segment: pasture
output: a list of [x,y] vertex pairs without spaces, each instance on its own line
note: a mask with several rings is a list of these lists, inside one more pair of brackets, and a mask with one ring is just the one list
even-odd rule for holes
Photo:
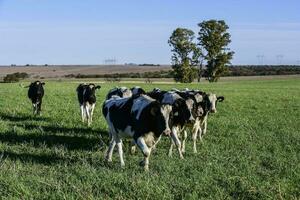
[[[79,107],[75,90],[79,82],[46,82],[41,116],[35,118],[32,114],[31,104],[27,96],[27,89],[22,88],[17,84],[0,84],[0,199],[106,199],[110,198],[117,199],[235,199],[300,199],[300,77],[286,78],[267,80],[234,80],[216,83],[186,84],[138,84],[104,83],[97,93],[97,103],[92,124],[90,128],[81,122]],[[216,93],[225,96],[224,102],[218,104],[216,114],[212,114],[208,121],[208,132],[203,139],[203,143],[198,142],[198,153],[193,155],[191,137],[188,138],[185,160],[179,160],[178,152],[174,151],[172,159],[167,156],[170,140],[164,137],[150,158],[150,172],[145,172],[138,164],[143,156],[139,151],[134,155],[130,154],[129,141],[124,141],[125,161],[125,168],[120,168],[118,153],[114,153],[112,163],[106,163],[104,157],[108,142],[107,126],[101,112],[102,103],[108,90],[117,85],[124,85],[129,87],[139,85],[146,90],[151,90],[155,87],[170,89],[174,87],[181,89],[187,87]]]

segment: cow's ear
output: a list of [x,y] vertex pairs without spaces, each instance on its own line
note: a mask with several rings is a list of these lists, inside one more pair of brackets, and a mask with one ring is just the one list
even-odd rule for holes
[[102,86],[98,85],[94,88],[96,89],[100,89],[101,87]]
[[158,111],[158,107],[154,106],[155,107],[152,107],[150,111],[151,115],[156,116]]
[[43,85],[45,85],[45,82],[40,83]]
[[219,96],[218,98],[217,96],[217,101],[221,102],[225,99],[224,96]]

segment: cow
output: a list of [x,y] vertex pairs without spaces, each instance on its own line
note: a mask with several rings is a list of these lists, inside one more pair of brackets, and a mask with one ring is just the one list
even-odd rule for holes
[[171,131],[169,127],[169,117],[173,107],[167,104],[163,105],[157,101],[146,95],[141,95],[135,99],[134,97],[122,98],[117,96],[113,96],[104,102],[102,111],[108,125],[110,137],[111,138],[109,147],[106,156],[106,160],[111,163],[112,159],[112,155],[115,145],[117,145],[118,151],[120,158],[121,167],[126,166],[123,159],[122,138],[127,137],[132,138],[144,155],[144,160],[140,163],[144,168],[145,170],[149,170],[149,159],[152,148],[156,141],[162,134],[169,135]]
[[80,84],[79,85],[76,90],[77,91],[77,95],[80,107],[82,122],[85,122],[85,119],[87,122],[89,127],[91,125],[92,121],[93,114],[96,103],[96,96],[95,94],[96,90],[97,90],[101,88],[101,86],[93,84],[94,83],[84,84]]
[[[198,106],[197,112],[195,114],[195,121],[191,127],[192,136],[193,142],[193,152],[197,154],[197,146],[196,148],[197,136],[202,142],[202,136],[206,133],[207,129],[207,122],[209,113],[215,113],[217,112],[216,108],[217,102],[221,102],[225,99],[224,98],[223,96],[217,96],[216,94],[208,93],[203,92],[198,90],[192,90],[186,89],[177,93],[181,94],[181,96],[185,95],[190,96],[194,96],[194,100]],[[183,151],[184,153],[185,144],[184,144],[187,137],[187,134],[185,130],[183,137]]]
[[184,158],[182,152],[185,148],[182,145],[182,143],[179,138],[182,131],[185,130],[187,124],[193,123],[195,119],[194,119],[193,115],[194,109],[194,102],[193,100],[188,98],[186,99],[183,98],[175,92],[171,91],[162,91],[158,89],[155,89],[151,92],[147,93],[149,96],[155,99],[164,104],[168,104],[172,105],[172,112],[170,116],[171,131],[171,135],[172,141],[171,146],[169,150],[169,157],[170,155],[171,157],[174,144],[176,145],[179,153],[180,158]]
[[208,115],[211,113],[215,113],[217,112],[216,105],[217,107],[217,102],[223,102],[225,98],[223,97],[225,96],[217,96],[216,94],[212,93],[204,93],[203,95],[203,99],[201,103],[201,105],[204,111],[203,115],[199,118],[200,120],[199,137],[202,141],[202,135],[205,135],[207,130],[207,125]]
[[[176,92],[178,95],[187,100],[188,99],[192,100],[194,105],[192,114],[195,120],[191,123],[187,124],[188,125],[184,127],[186,128],[182,130],[183,134],[180,134],[182,141],[182,153],[185,153],[185,144],[187,137],[187,131],[189,128],[191,133],[192,131],[192,137],[194,145],[194,153],[196,153],[196,147],[197,135],[199,127],[199,118],[203,116],[204,112],[204,111],[201,104],[203,98],[202,96],[203,92],[199,91],[189,91],[185,90],[181,91],[176,89],[172,89],[172,91]],[[172,148],[172,144],[170,148],[171,150]]]
[[112,89],[108,92],[108,93],[106,97],[106,100],[110,99],[113,96],[117,96],[125,98],[127,97],[131,97],[132,95],[132,90],[127,88],[128,87],[116,87]]
[[28,97],[31,101],[33,106],[33,114],[36,115],[40,115],[41,109],[42,101],[44,94],[44,87],[42,87],[46,84],[44,82],[36,81],[34,82],[33,82],[28,86],[26,87],[29,87],[28,92]]

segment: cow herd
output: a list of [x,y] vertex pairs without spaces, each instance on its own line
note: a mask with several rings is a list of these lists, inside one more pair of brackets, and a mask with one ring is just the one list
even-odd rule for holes
[[[103,104],[102,113],[108,125],[110,141],[108,150],[106,154],[106,161],[111,162],[114,149],[116,145],[119,154],[121,166],[125,165],[123,157],[122,139],[127,138],[131,138],[132,142],[132,152],[135,151],[136,146],[140,149],[144,157],[140,164],[147,170],[149,169],[149,159],[151,152],[156,146],[164,134],[169,137],[171,141],[169,151],[169,156],[172,156],[173,148],[176,147],[179,154],[180,158],[184,158],[185,148],[185,142],[190,132],[193,142],[193,152],[197,153],[197,139],[201,140],[207,129],[207,122],[209,114],[217,112],[216,108],[217,102],[222,102],[225,97],[214,94],[201,91],[188,89],[180,90],[174,89],[167,91],[156,88],[148,92],[139,87],[128,88],[124,87],[115,87],[109,91]],[[76,90],[80,108],[82,121],[91,124],[96,102],[96,97],[95,92],[102,87],[90,83],[88,84],[80,84]],[[43,83],[39,81],[29,84],[28,96],[31,100],[35,114],[39,114],[41,110],[42,99],[44,94]]]

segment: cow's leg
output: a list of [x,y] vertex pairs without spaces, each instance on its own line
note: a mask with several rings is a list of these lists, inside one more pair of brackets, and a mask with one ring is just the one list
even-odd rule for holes
[[193,152],[196,153],[197,153],[197,148],[196,146],[198,133],[200,128],[200,124],[201,124],[199,119],[197,119],[194,124],[193,127],[192,132],[193,148]]
[[173,149],[173,148],[175,144],[172,138],[171,139],[171,144],[169,150],[168,156],[171,157],[172,157]]
[[[179,154],[179,155],[182,160],[184,158],[182,154],[181,147],[181,141],[179,139],[177,133],[178,135],[179,131],[177,127],[173,127],[172,130],[171,136],[173,141],[177,147]],[[172,147],[173,143],[172,142],[169,152],[169,156],[170,154],[170,150],[172,151],[171,147],[174,148]]]
[[95,103],[91,105],[90,110],[90,120],[92,123],[93,119],[92,121],[94,109],[95,107]]
[[197,149],[196,145],[197,139],[197,135],[199,130],[199,126],[195,126],[197,127],[193,127],[192,139],[193,141],[193,152],[196,153],[197,153]]
[[187,136],[187,132],[188,131],[184,130],[182,144],[181,152],[184,153],[185,153],[185,143]]
[[202,138],[203,132],[202,130],[203,126],[200,126],[198,130],[198,135],[201,142],[202,142]]
[[91,123],[90,120],[90,108],[89,110],[90,105],[88,104],[86,104],[85,107],[85,111],[88,124],[89,127]]
[[111,163],[112,159],[113,150],[116,144],[116,141],[114,136],[112,136],[111,139],[110,144],[106,155],[106,159],[109,163],[110,161]]
[[205,135],[207,130],[207,116],[204,120],[203,125],[203,135]]
[[156,148],[156,146],[161,139],[162,135],[160,135],[158,139],[156,141],[152,147],[152,150],[155,150]]
[[37,114],[36,113],[36,104],[34,103],[32,103],[33,109],[33,115]]
[[80,109],[81,113],[82,122],[84,122],[86,117],[85,112],[85,110],[84,105],[80,105]]
[[40,115],[41,111],[41,107],[42,101],[41,101],[37,103],[37,114]]
[[132,140],[131,143],[131,154],[134,154],[136,151],[136,144],[134,140]]
[[141,163],[144,167],[144,168],[147,172],[149,169],[149,159],[151,152],[151,148],[150,148],[147,146],[145,141],[143,137],[139,137],[136,141],[136,142],[138,146],[141,150],[144,155],[144,159],[142,163]]
[[120,159],[121,167],[124,167],[125,165],[123,157],[122,141],[120,138],[117,138],[116,141],[117,146]]

